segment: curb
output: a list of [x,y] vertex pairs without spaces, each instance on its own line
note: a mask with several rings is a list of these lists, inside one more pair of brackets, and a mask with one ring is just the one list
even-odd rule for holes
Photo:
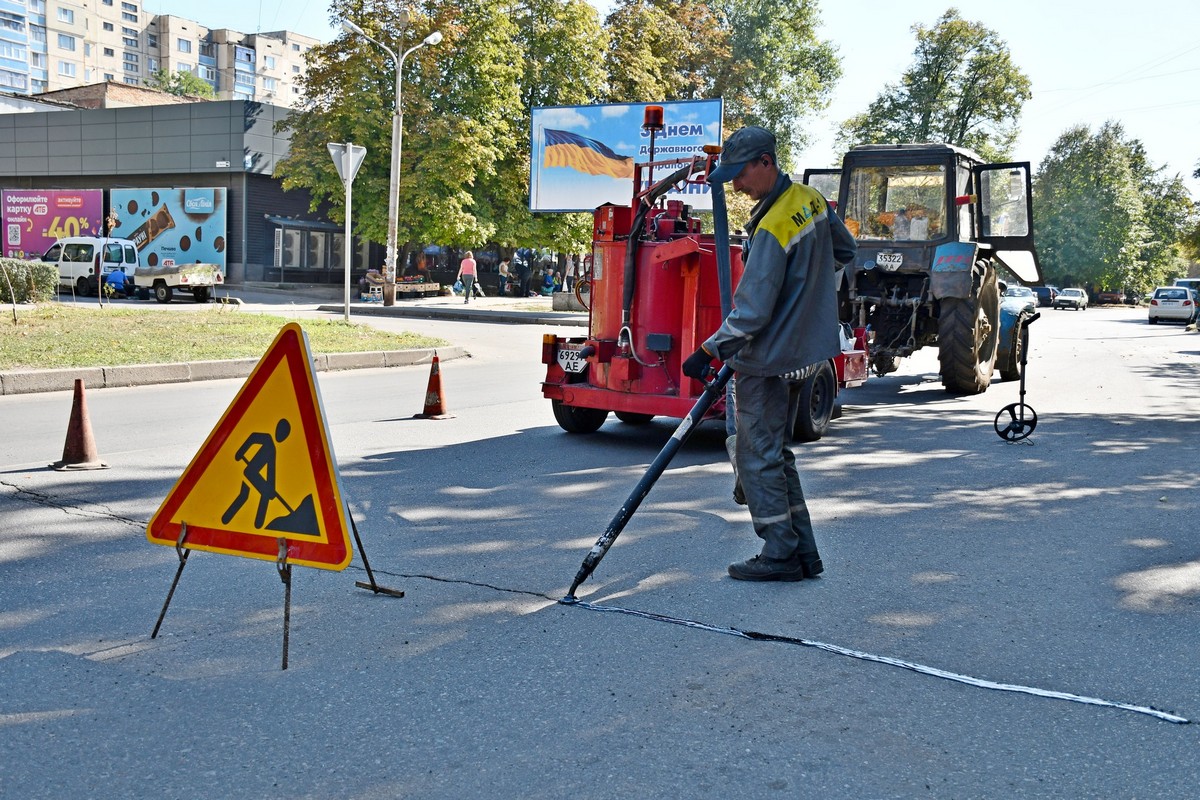
[[[577,313],[565,312],[530,312],[480,309],[457,309],[443,305],[392,307],[352,304],[351,313],[355,315],[392,317],[519,324],[550,325],[588,327],[588,317]],[[317,306],[318,312],[341,313],[345,307],[340,303],[335,305],[325,304]]]
[[[261,358],[158,364],[0,372],[0,396],[73,390],[75,379],[83,379],[88,388],[110,388],[248,377]],[[442,362],[466,356],[462,346],[408,350],[322,354],[313,356],[313,370],[318,372],[368,368],[387,368],[430,364],[436,353]]]

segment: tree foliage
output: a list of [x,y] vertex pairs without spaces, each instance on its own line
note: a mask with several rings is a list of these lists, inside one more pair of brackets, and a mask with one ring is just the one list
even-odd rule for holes
[[1180,242],[1195,224],[1195,209],[1180,176],[1167,177],[1150,163],[1140,141],[1127,138],[1120,123],[1108,122],[1093,134],[1087,126],[1074,126],[1061,135],[1040,165],[1034,184],[1034,207],[1036,242],[1046,276],[1063,284],[1079,284],[1101,289],[1145,291],[1183,273],[1187,264],[1181,259]]
[[165,69],[158,69],[146,81],[146,85],[150,88],[166,92],[178,96],[184,96],[208,98],[215,98],[215,91],[210,83],[191,72],[183,71],[170,72]]
[[[529,141],[529,104],[579,103],[592,101],[600,90],[602,41],[597,13],[583,0],[529,0],[518,6],[496,0],[432,0],[404,6],[397,0],[335,0],[330,14],[359,23],[370,36],[401,54],[435,29],[444,35],[439,46],[420,48],[405,60],[402,85],[403,123],[398,242],[472,247],[491,240],[510,245],[535,243],[582,251],[589,228],[579,219],[538,220],[528,211]],[[306,104],[280,126],[292,136],[290,155],[278,168],[286,188],[306,187],[312,195],[314,209],[327,202],[340,217],[343,190],[324,148],[328,141],[351,141],[368,146],[368,154],[354,186],[356,233],[374,241],[386,241],[395,71],[393,60],[379,47],[353,34],[343,34],[334,42],[313,48],[302,88]],[[402,7],[409,11],[408,28],[399,27]]]
[[812,0],[787,3],[777,0],[620,0],[606,20],[610,43],[604,60],[609,77],[608,102],[636,102],[722,97],[727,132],[752,123],[775,131],[784,167],[790,166],[792,153],[808,141],[804,121],[828,105],[831,90],[842,72],[835,48],[817,37],[818,11]]
[[945,142],[974,150],[989,160],[1005,160],[1018,134],[1017,123],[1023,103],[1031,97],[1031,82],[1014,63],[1007,45],[997,34],[980,23],[964,20],[955,8],[948,9],[931,29],[918,24],[912,28],[917,40],[913,63],[895,84],[888,84],[866,111],[844,122],[839,130],[839,143],[846,148],[865,143]]
[[[417,49],[405,62],[402,87],[404,112],[398,241],[472,247],[491,240],[506,246],[549,246],[568,253],[589,250],[591,220],[588,214],[533,214],[528,210],[531,108],[549,106],[725,97],[727,131],[753,122],[776,130],[785,167],[792,147],[804,141],[802,119],[827,105],[830,88],[841,72],[834,48],[816,37],[816,0],[785,4],[779,0],[621,0],[603,25],[588,0],[332,0],[331,18],[353,20],[373,38],[402,53],[435,29],[445,36],[439,46]],[[386,238],[395,67],[386,52],[355,34],[343,33],[334,42],[312,48],[301,89],[305,104],[279,127],[291,135],[291,151],[277,168],[285,188],[305,188],[311,193],[313,210],[327,206],[336,220],[341,218],[344,192],[325,147],[329,141],[366,145],[368,153],[354,185],[354,225],[357,235],[382,243]],[[408,10],[408,28],[400,26],[401,10]]]

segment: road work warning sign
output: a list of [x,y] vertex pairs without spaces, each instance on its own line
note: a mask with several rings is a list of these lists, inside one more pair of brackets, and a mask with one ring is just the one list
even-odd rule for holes
[[298,323],[285,325],[147,526],[147,538],[154,543],[176,546],[183,523],[187,524],[186,548],[268,560],[279,558],[279,538],[286,539],[288,563],[334,570],[343,570],[350,561],[349,528],[336,461],[329,442],[324,412],[314,377],[307,339]]

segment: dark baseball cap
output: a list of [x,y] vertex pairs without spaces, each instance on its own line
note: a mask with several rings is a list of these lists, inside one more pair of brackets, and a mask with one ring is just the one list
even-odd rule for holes
[[770,153],[774,159],[776,152],[776,140],[774,135],[765,129],[757,126],[747,126],[734,133],[725,143],[718,166],[708,176],[708,183],[726,183],[736,177],[747,163],[755,160],[765,153]]

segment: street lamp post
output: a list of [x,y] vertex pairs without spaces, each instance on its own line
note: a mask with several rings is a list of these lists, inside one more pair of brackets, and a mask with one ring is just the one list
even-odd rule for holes
[[[383,302],[385,306],[394,306],[397,254],[398,200],[402,144],[402,72],[404,61],[411,53],[426,45],[437,45],[443,38],[439,31],[432,32],[421,42],[398,56],[395,50],[368,35],[362,28],[348,20],[342,19],[342,28],[348,32],[359,35],[381,48],[390,56],[395,66],[395,109],[392,122],[392,146],[389,188],[387,252],[384,268]],[[406,19],[402,19],[402,24],[406,24]]]

